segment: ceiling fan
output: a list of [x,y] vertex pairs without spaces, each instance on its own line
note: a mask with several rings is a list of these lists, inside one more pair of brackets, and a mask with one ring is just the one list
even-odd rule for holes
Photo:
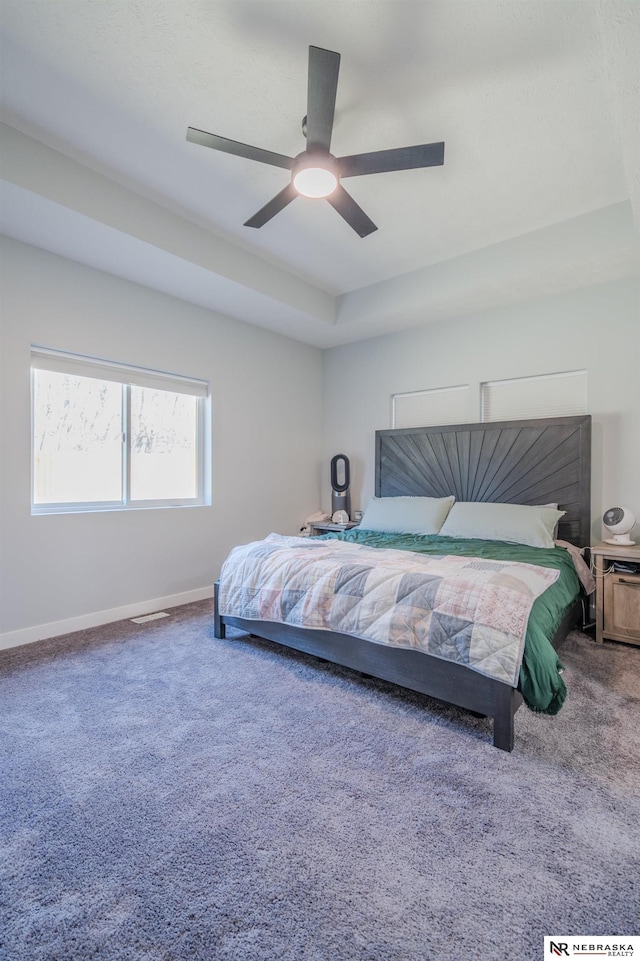
[[340,60],[340,54],[315,46],[309,46],[307,113],[301,124],[307,143],[306,149],[294,158],[235,141],[191,127],[187,128],[187,140],[210,148],[291,170],[291,182],[246,222],[245,226],[260,228],[300,194],[307,197],[325,198],[353,229],[363,238],[378,228],[340,183],[344,177],[442,165],[444,161],[444,142],[418,145],[359,154],[337,158],[330,152]]

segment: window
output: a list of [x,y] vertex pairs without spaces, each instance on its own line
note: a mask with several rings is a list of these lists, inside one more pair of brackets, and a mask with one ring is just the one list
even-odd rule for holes
[[392,427],[397,428],[465,423],[469,420],[468,411],[469,385],[458,386],[402,393],[392,395]]
[[481,418],[483,422],[519,419],[543,418],[578,415],[587,413],[587,373],[584,369],[566,372],[491,382],[481,383]]
[[206,457],[205,428],[208,385],[203,381],[156,372],[39,348],[32,348],[32,513],[39,513],[195,505],[209,503],[205,495]]

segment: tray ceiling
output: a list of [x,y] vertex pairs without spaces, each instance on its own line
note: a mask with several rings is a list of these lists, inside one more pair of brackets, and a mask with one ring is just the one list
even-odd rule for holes
[[[241,319],[323,347],[475,312],[542,295],[639,273],[640,165],[640,9],[636,2],[519,2],[277,2],[162,2],[4,0],[2,22],[4,154],[3,231],[8,235]],[[293,157],[305,147],[300,123],[305,112],[308,45],[337,50],[342,56],[332,148],[339,155],[445,140],[445,166],[351,178],[348,189],[380,229],[361,240],[325,202],[299,198],[259,231],[242,224],[288,182],[288,172],[186,142],[188,124]]]

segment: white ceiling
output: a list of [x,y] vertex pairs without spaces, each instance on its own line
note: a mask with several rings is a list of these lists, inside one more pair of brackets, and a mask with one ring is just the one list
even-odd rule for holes
[[[640,4],[635,0],[546,0],[324,1],[86,0],[2,0],[2,25],[3,208],[4,233],[182,298],[320,346],[329,346],[640,272],[640,120]],[[444,139],[445,166],[350,178],[346,188],[380,228],[361,240],[326,202],[299,198],[258,231],[242,224],[288,182],[289,172],[187,143],[187,125],[292,156],[304,149],[301,121],[306,111],[307,60],[310,43],[342,53],[332,150],[337,156]]]

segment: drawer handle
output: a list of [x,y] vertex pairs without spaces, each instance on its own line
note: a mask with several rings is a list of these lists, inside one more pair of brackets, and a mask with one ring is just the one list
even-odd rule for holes
[[618,578],[618,583],[627,585],[631,586],[640,587],[640,581],[633,580],[628,580],[623,577]]

